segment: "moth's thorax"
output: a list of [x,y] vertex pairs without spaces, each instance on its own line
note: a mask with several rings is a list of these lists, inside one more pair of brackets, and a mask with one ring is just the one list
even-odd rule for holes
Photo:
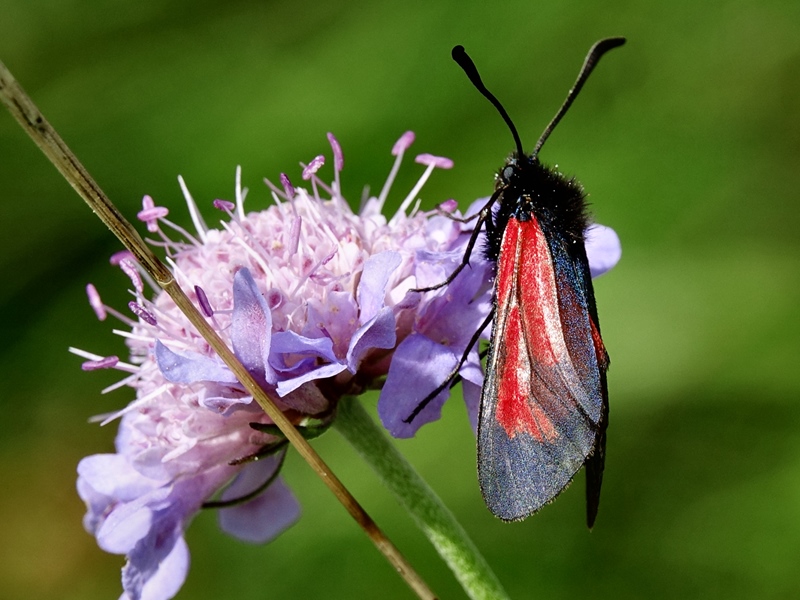
[[542,163],[537,156],[520,156],[514,153],[496,175],[495,190],[498,207],[493,216],[492,225],[494,232],[487,241],[486,254],[490,260],[497,260],[502,235],[511,217],[521,222],[536,218],[548,237],[555,231],[564,236],[565,242],[583,242],[583,233],[588,223],[586,211],[585,194],[581,185],[573,178],[566,177],[557,170]]

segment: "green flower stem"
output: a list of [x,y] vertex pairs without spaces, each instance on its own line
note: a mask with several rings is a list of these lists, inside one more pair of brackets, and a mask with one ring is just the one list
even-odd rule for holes
[[453,572],[468,596],[474,600],[501,600],[509,598],[500,583],[465,531],[435,493],[398,451],[356,398],[345,398],[340,403],[334,426],[373,469],[415,521]]

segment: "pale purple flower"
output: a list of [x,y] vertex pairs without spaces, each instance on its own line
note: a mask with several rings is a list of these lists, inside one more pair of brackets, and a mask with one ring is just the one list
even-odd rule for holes
[[[470,339],[491,308],[492,266],[476,248],[469,265],[449,286],[422,294],[414,290],[441,283],[461,262],[472,225],[454,219],[462,216],[454,200],[446,200],[436,211],[420,212],[417,193],[435,168],[452,168],[452,160],[427,154],[416,157],[427,168],[390,219],[381,213],[404,154],[415,138],[407,131],[391,149],[396,161],[379,195],[366,199],[356,214],[341,195],[339,181],[345,158],[337,139],[329,134],[334,174],[332,184],[319,179],[326,160],[320,155],[300,167],[312,190],[295,188],[286,174],[280,174],[280,188],[265,180],[276,203],[263,211],[245,213],[240,170],[236,176],[235,202],[217,199],[212,203],[226,219],[217,229],[207,227],[183,179],[179,179],[196,231],[191,233],[166,219],[168,212],[145,195],[140,218],[167,253],[176,279],[259,384],[297,426],[322,431],[334,420],[337,403],[343,396],[382,386],[378,409],[383,424],[395,437],[410,437],[424,424],[438,419],[450,388],[438,394],[410,424],[405,422],[417,405],[457,367],[470,420],[475,424],[483,376],[477,347],[458,365]],[[220,526],[227,532],[249,542],[269,542],[299,518],[299,504],[279,476],[287,444],[275,431],[269,418],[164,293],[136,268],[127,253],[113,259],[132,282],[128,316],[104,305],[93,285],[86,288],[93,309],[101,320],[109,313],[131,328],[125,335],[131,362],[81,352],[85,369],[114,368],[127,374],[117,386],[134,387],[137,398],[121,411],[100,418],[105,422],[121,418],[115,453],[90,456],[79,464],[78,492],[89,508],[83,523],[105,551],[127,555],[122,579],[125,599],[171,599],[186,578],[190,557],[182,533],[202,506],[219,508]],[[607,269],[618,259],[619,242],[612,230],[600,227],[587,236],[591,264]],[[151,298],[144,290],[148,283],[154,290]]]
[[[279,187],[269,184],[276,203],[263,211],[246,214],[238,172],[234,202],[216,200],[213,204],[226,218],[217,229],[207,227],[182,178],[181,184],[196,231],[189,233],[167,219],[168,212],[146,196],[140,217],[169,256],[176,279],[268,394],[297,425],[327,426],[334,417],[338,399],[387,382],[391,387],[409,371],[393,367],[393,354],[405,340],[427,335],[456,355],[464,351],[466,324],[477,322],[489,309],[485,269],[478,265],[447,290],[422,294],[410,290],[440,281],[458,264],[468,234],[464,225],[435,211],[426,214],[416,207],[419,184],[404,197],[403,208],[387,220],[382,211],[396,168],[378,197],[368,198],[357,215],[340,194],[338,180],[345,159],[336,138],[328,136],[333,150],[334,184],[319,179],[325,160],[317,156],[301,169],[312,190],[297,188],[281,173]],[[144,291],[150,280],[135,269],[126,254],[114,259],[131,281],[133,298],[126,316],[103,304],[94,286],[86,289],[97,316],[111,314],[128,325],[129,362],[75,351],[87,359],[84,369],[115,368],[127,374],[120,384],[135,388],[136,399],[121,411],[100,418],[107,422],[120,417],[115,454],[92,455],[79,463],[78,491],[89,508],[84,523],[104,550],[127,555],[122,581],[126,598],[170,599],[186,578],[189,557],[182,533],[198,510],[221,491],[220,526],[229,533],[253,543],[272,540],[299,517],[299,505],[278,475],[287,442],[266,427],[272,422],[164,293]],[[397,166],[412,139],[407,133],[396,148]],[[423,179],[437,166],[428,160]],[[436,320],[448,313],[454,324]],[[476,354],[465,369],[478,367]]]

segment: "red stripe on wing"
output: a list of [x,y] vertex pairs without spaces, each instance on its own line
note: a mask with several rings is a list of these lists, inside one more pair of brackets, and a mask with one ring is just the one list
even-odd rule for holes
[[521,432],[526,432],[539,442],[553,442],[559,435],[549,414],[560,413],[559,400],[545,390],[533,399],[532,394],[533,359],[541,366],[550,367],[565,359],[566,349],[561,332],[555,276],[546,240],[536,220],[521,221],[511,218],[503,235],[495,292],[497,296],[497,321],[494,331],[494,376],[498,382],[496,418],[511,438]]

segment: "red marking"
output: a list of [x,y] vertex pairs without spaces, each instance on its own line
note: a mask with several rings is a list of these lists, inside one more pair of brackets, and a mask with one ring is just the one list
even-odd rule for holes
[[609,357],[603,342],[599,331],[593,319],[590,318],[591,333],[597,358],[597,363],[602,372],[608,368],[609,361]]
[[[492,378],[497,382],[497,404],[495,416],[511,438],[522,432],[527,433],[540,442],[550,442],[558,437],[558,432],[543,406],[544,397],[534,397],[531,377],[534,371],[532,360],[542,367],[552,367],[559,362],[551,337],[554,326],[560,331],[560,325],[554,272],[548,246],[536,219],[523,222],[511,217],[504,233],[499,258],[496,285],[497,309],[494,336],[495,353]],[[555,403],[547,402],[548,409]]]

